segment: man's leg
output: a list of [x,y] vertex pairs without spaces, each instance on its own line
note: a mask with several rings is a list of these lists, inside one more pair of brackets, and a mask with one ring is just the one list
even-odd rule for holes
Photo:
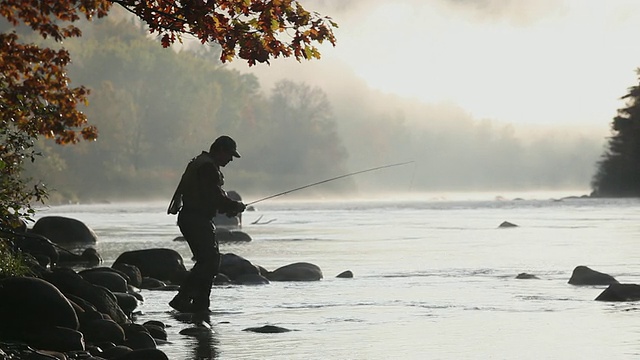
[[176,296],[169,304],[178,311],[188,312],[208,311],[210,299],[209,301],[213,278],[219,270],[220,256],[215,236],[215,228],[211,220],[202,218],[195,214],[186,214],[179,217],[178,221],[181,231],[188,243],[194,256],[195,262],[194,266],[189,273]]
[[[196,263],[191,271],[195,286],[195,294],[193,298],[193,308],[194,312],[209,311],[211,290],[213,283],[213,279],[219,270],[220,262],[220,255],[217,243],[215,237],[215,229],[211,222],[206,231],[206,235],[207,241],[199,242],[198,248],[194,253]],[[205,238],[204,233],[201,238]]]

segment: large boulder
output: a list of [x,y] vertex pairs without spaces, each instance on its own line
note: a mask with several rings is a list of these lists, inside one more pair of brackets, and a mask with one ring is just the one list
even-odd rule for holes
[[221,254],[221,263],[219,272],[225,275],[233,281],[235,281],[242,276],[251,275],[259,275],[260,273],[259,267],[253,264],[248,260],[238,255],[231,253],[227,253],[225,254]]
[[279,268],[268,274],[267,278],[272,281],[316,281],[322,279],[323,275],[321,269],[316,265],[305,262],[299,262],[291,264]]
[[79,255],[71,252],[62,250],[57,253],[59,253],[58,264],[61,265],[70,266],[77,265],[91,267],[96,266],[103,262],[102,258],[95,248],[88,247]]
[[75,352],[85,350],[85,339],[83,334],[79,331],[64,327],[54,326],[45,326],[34,329],[28,335],[26,341],[32,348],[61,352]]
[[76,219],[59,216],[46,216],[37,220],[30,232],[44,236],[56,244],[76,243],[91,244],[95,244],[97,241],[97,236],[94,231],[82,222]]
[[36,340],[33,335],[43,329],[52,329],[64,328],[75,331],[79,329],[79,321],[73,307],[60,290],[50,283],[39,278],[21,277],[11,277],[0,280],[0,339],[31,342]]
[[90,342],[95,344],[100,343],[108,342],[116,344],[123,344],[125,339],[125,333],[121,325],[109,319],[95,319],[84,324],[82,331],[85,336],[87,342]]
[[224,228],[218,228],[216,231],[216,239],[219,243],[234,242],[249,242],[253,240],[250,235],[245,232],[238,230],[231,230]]
[[57,268],[43,275],[45,279],[56,286],[62,293],[76,296],[85,300],[90,303],[101,313],[106,315],[111,319],[118,323],[131,322],[119,305],[116,296],[109,290],[103,286],[95,285],[86,280],[81,276],[71,269],[63,268]]
[[26,233],[21,236],[16,236],[15,245],[23,251],[30,254],[36,258],[42,266],[51,265],[55,265],[59,260],[59,253],[54,243],[45,237],[37,234],[28,234]]
[[128,292],[128,277],[124,276],[113,269],[101,267],[102,268],[87,269],[80,271],[79,274],[86,280],[95,285],[103,286],[113,292],[119,292],[124,293]]
[[573,271],[572,275],[568,282],[569,284],[576,285],[604,285],[617,284],[618,282],[615,278],[610,275],[593,270],[586,266],[577,266]]
[[182,257],[178,252],[172,249],[162,248],[154,248],[152,249],[146,249],[130,251],[125,252],[119,255],[112,267],[116,267],[120,264],[128,264],[136,266],[140,271],[143,278],[148,277],[164,281],[168,281],[173,283],[180,284],[186,275],[187,271]]
[[127,275],[129,284],[137,288],[141,287],[142,279],[142,274],[140,270],[137,266],[130,264],[122,263],[112,264],[112,268],[118,271]]
[[608,286],[595,300],[598,301],[610,301],[614,302],[627,301],[636,301],[640,300],[640,285],[634,284],[622,284],[616,283]]

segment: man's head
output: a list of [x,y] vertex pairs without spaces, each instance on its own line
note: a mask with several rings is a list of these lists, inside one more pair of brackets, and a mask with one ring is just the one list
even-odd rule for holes
[[235,141],[229,136],[224,135],[217,138],[212,144],[210,148],[209,153],[215,158],[218,165],[223,167],[231,161],[232,161],[234,157],[240,158],[241,157],[237,150],[237,146]]

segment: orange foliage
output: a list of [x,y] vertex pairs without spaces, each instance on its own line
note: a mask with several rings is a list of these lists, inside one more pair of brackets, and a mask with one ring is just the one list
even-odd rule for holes
[[[80,30],[71,24],[83,17],[89,20],[106,16],[113,3],[120,5],[147,23],[151,33],[159,33],[163,47],[169,47],[184,34],[194,35],[203,43],[217,43],[222,47],[221,62],[230,61],[236,57],[244,59],[251,66],[259,62],[269,62],[269,58],[288,57],[303,59],[320,58],[320,53],[313,44],[328,41],[335,46],[332,28],[337,26],[330,18],[306,11],[299,3],[293,0],[67,0],[3,0],[0,4],[0,15],[16,26],[22,23],[29,26],[43,37],[61,41],[66,38],[81,36]],[[65,68],[70,61],[69,54],[64,50],[53,50],[19,42],[17,33],[0,33],[0,116],[31,137],[42,135],[55,139],[59,144],[76,143],[80,137],[90,140],[97,138],[96,128],[86,125],[87,117],[76,109],[77,104],[87,102],[88,89],[82,87],[70,88]],[[81,128],[78,135],[74,129]]]
[[204,43],[217,43],[222,47],[221,62],[229,61],[237,56],[247,61],[250,67],[258,62],[268,62],[270,58],[287,57],[293,56],[298,60],[304,59],[321,58],[318,49],[311,43],[322,43],[326,40],[335,46],[335,39],[332,28],[337,26],[330,18],[306,11],[297,1],[291,0],[185,0],[180,1],[170,0],[112,0],[139,17],[147,23],[152,33],[158,33],[161,38],[162,46],[167,47],[181,39],[181,34],[191,34]]

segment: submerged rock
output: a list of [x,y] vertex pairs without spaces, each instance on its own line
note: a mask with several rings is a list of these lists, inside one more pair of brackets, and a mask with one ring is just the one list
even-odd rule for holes
[[261,327],[252,327],[244,329],[242,330],[245,331],[260,333],[280,333],[292,331],[290,330],[282,327],[271,325],[265,325]]
[[516,279],[539,279],[536,275],[525,273],[521,273],[516,276]]

